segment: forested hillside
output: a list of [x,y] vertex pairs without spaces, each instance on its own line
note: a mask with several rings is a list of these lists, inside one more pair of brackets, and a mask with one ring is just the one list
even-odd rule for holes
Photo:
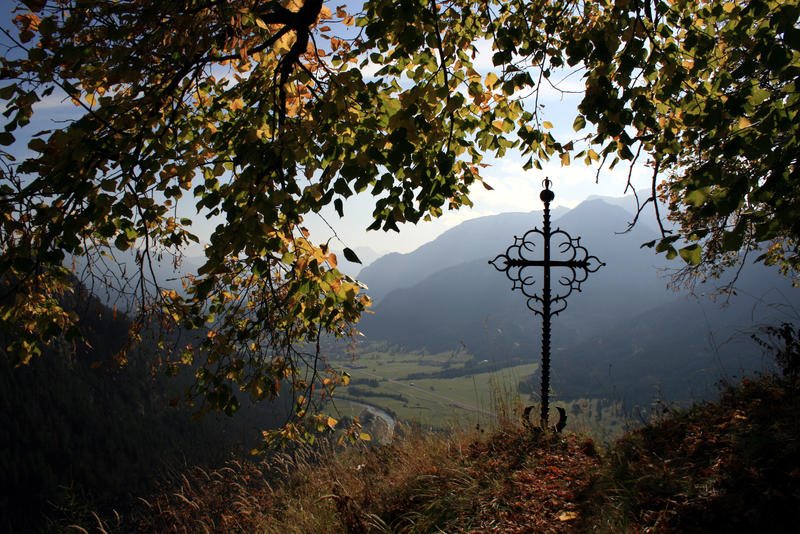
[[196,422],[190,419],[194,409],[184,407],[183,390],[192,378],[190,369],[180,377],[168,379],[158,367],[154,341],[146,342],[130,353],[124,367],[114,359],[130,327],[128,318],[80,292],[78,298],[73,298],[66,308],[78,312],[85,341],[73,346],[64,341],[23,367],[12,368],[6,356],[0,357],[0,494],[0,530],[7,532],[52,532],[71,523],[85,520],[91,511],[106,513],[113,509],[122,512],[132,504],[135,496],[152,492],[157,481],[168,482],[189,465],[217,466],[238,454],[246,454],[260,439],[259,429],[272,428],[284,422],[288,407],[266,404],[257,408],[246,403],[239,418],[210,414]]

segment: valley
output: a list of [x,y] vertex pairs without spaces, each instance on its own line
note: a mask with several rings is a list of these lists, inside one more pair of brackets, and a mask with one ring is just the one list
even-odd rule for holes
[[[570,297],[568,307],[553,320],[551,393],[555,405],[567,409],[570,428],[585,430],[602,440],[618,436],[624,428],[645,423],[653,409],[716,398],[720,383],[772,369],[751,337],[764,325],[798,317],[800,301],[787,280],[764,266],[744,265],[733,293],[718,292],[731,278],[697,283],[694,292],[668,287],[670,273],[679,266],[641,246],[657,233],[642,220],[629,232],[624,231],[634,216],[622,200],[596,196],[571,209],[555,210],[553,226],[566,229],[607,264]],[[352,382],[336,395],[379,407],[401,420],[439,427],[455,423],[482,424],[500,410],[534,403],[538,396],[541,323],[525,305],[525,299],[487,262],[525,231],[541,223],[541,212],[511,213],[468,220],[408,254],[388,253],[364,267],[357,276],[374,302],[357,326],[361,334],[354,354],[333,343],[328,353],[329,363],[350,373]]]
[[[456,426],[468,427],[473,426],[490,427],[500,414],[521,413],[523,407],[535,402],[533,395],[520,393],[520,384],[536,373],[539,363],[516,364],[509,361],[483,360],[476,363],[473,357],[463,350],[446,353],[429,354],[424,351],[405,352],[385,344],[365,344],[356,357],[341,357],[330,361],[332,365],[347,372],[351,376],[350,384],[337,390],[333,403],[325,409],[333,417],[358,417],[362,422],[374,420],[359,403],[384,410],[402,424],[411,423],[434,429],[444,429]],[[633,423],[633,415],[625,412],[621,402],[602,398],[578,398],[564,399],[555,397],[553,405],[564,407],[568,414],[570,429],[590,433],[602,442],[611,442]],[[377,429],[368,429],[381,435],[385,431],[380,423]]]

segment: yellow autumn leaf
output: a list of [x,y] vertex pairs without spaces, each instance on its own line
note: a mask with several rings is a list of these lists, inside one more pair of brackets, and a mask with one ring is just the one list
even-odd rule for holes
[[369,434],[362,432],[360,433],[359,434],[359,438],[364,441],[371,441],[371,438]]
[[338,422],[337,420],[329,416],[328,416],[326,424],[327,424],[328,428],[332,429],[336,428],[335,427]]
[[492,89],[497,82],[498,78],[496,74],[490,72],[486,77],[485,82],[486,87],[490,89]]
[[230,107],[231,111],[236,111],[244,108],[244,102],[242,98],[238,98],[231,102]]
[[570,158],[569,154],[565,152],[560,155],[560,158],[562,166],[569,166],[570,164]]
[[545,129],[551,129],[553,128],[553,124],[549,121],[544,121],[542,124]]
[[578,517],[578,513],[573,511],[563,511],[558,517],[559,521],[563,522],[573,520],[577,518]]
[[330,19],[332,18],[332,14],[331,10],[327,7],[323,6],[320,11],[320,16],[319,14],[320,19]]
[[87,94],[85,98],[86,101],[89,105],[91,107],[95,106],[97,102],[95,97],[94,94]]
[[302,7],[304,3],[304,0],[287,0],[281,3],[289,10],[295,12],[299,11]]
[[288,32],[280,37],[273,45],[272,50],[277,54],[285,54],[290,50],[296,39],[296,36],[294,32]]
[[743,129],[747,128],[751,126],[751,122],[745,117],[740,117],[738,121],[738,127],[739,129]]

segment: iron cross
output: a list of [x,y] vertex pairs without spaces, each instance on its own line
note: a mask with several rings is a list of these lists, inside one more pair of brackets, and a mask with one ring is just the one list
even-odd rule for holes
[[[551,232],[550,219],[550,204],[555,196],[550,188],[551,182],[547,177],[543,183],[544,189],[539,195],[544,204],[544,226],[542,230],[535,228],[525,233],[522,238],[515,236],[513,244],[504,252],[488,262],[504,274],[513,282],[512,290],[519,290],[528,298],[527,307],[543,319],[542,335],[541,404],[541,428],[547,428],[549,419],[549,394],[551,319],[567,307],[566,299],[574,291],[581,292],[581,285],[588,277],[588,273],[596,271],[605,264],[596,257],[589,255],[587,249],[580,244],[580,238],[572,238],[568,233],[558,228]],[[544,270],[541,294],[536,292],[536,277],[529,269],[540,267]],[[531,259],[535,246],[534,238],[543,240],[543,259]],[[551,289],[551,273],[555,268],[561,273],[555,293]],[[556,240],[556,252],[552,254],[551,238]]]

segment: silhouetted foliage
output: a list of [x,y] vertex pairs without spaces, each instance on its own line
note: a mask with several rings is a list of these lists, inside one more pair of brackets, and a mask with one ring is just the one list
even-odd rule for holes
[[87,517],[90,511],[106,512],[113,508],[123,511],[135,496],[152,492],[156,480],[166,480],[189,465],[219,465],[237,451],[248,451],[260,441],[259,429],[274,428],[284,423],[290,407],[266,404],[258,409],[246,407],[240,417],[233,419],[223,415],[210,415],[199,421],[190,421],[191,411],[170,401],[181,394],[181,382],[171,382],[154,370],[155,342],[145,342],[129,353],[127,364],[121,367],[114,357],[126,339],[130,320],[80,292],[64,307],[77,313],[85,341],[72,347],[64,343],[51,347],[28,365],[14,369],[7,356],[0,356],[0,463],[0,530],[11,532],[48,531]]
[[784,322],[777,326],[767,326],[761,329],[767,337],[766,339],[753,333],[752,338],[761,346],[772,353],[781,372],[793,387],[797,387],[800,376],[800,327],[796,327],[792,324]]

